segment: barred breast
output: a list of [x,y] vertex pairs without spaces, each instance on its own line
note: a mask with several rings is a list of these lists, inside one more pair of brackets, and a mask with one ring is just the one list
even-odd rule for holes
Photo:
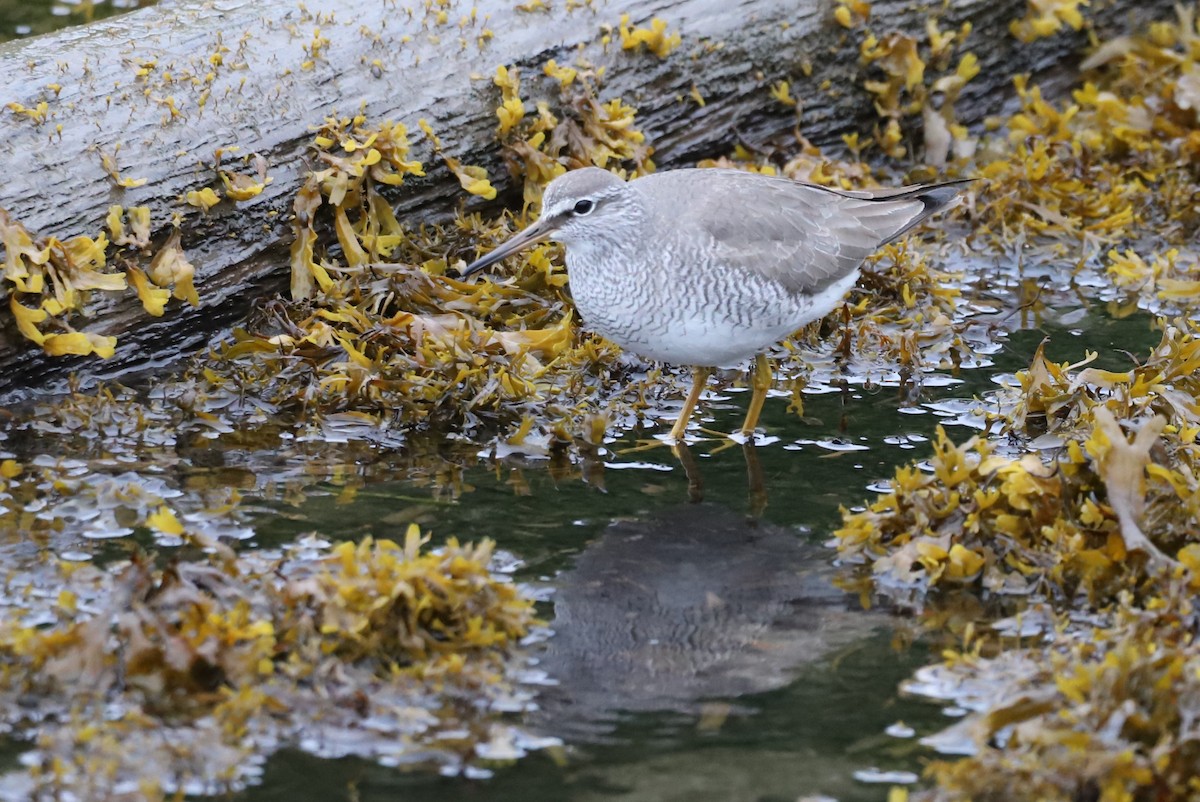
[[[676,248],[676,252],[651,254],[612,244],[607,248],[572,247],[566,255],[572,297],[586,327],[645,359],[683,365],[732,366],[763,351],[807,323],[829,312],[856,281],[858,270],[812,296],[801,296],[762,276],[727,265],[707,263],[690,248]],[[652,263],[649,270],[641,260]]]

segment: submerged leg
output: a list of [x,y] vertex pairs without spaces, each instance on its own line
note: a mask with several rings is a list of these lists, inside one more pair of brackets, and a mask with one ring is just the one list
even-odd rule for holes
[[678,439],[671,447],[674,454],[680,461],[684,469],[688,484],[688,498],[691,503],[701,503],[704,497],[703,480],[695,459],[687,445],[682,439]]
[[678,418],[671,430],[670,437],[677,442],[682,440],[692,413],[697,403],[699,396],[707,382],[708,378],[712,371],[710,367],[694,367],[693,384]]
[[755,431],[760,414],[768,391],[772,385],[773,378],[771,368],[765,354],[757,354],[754,364],[752,382],[752,396],[745,420],[740,431],[745,437],[752,437]]
[[743,453],[747,469],[748,484],[749,516],[752,521],[756,521],[760,519],[767,506],[768,498],[763,471],[757,453],[753,440],[748,440],[742,444]]

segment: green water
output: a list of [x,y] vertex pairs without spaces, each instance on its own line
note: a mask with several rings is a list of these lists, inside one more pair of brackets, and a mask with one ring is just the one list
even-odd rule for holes
[[0,42],[49,32],[68,26],[111,17],[137,8],[153,5],[156,0],[74,0],[70,2],[38,0],[32,3],[26,0],[0,0]]
[[742,701],[752,712],[729,719],[718,732],[698,732],[694,722],[676,716],[643,714],[632,717],[614,734],[620,743],[576,748],[560,765],[545,754],[535,754],[486,781],[401,773],[356,760],[320,761],[296,751],[279,754],[270,762],[263,785],[237,797],[244,800],[347,799],[374,800],[394,799],[439,800],[487,799],[496,802],[527,800],[577,800],[630,799],[670,802],[689,800],[754,800],[788,802],[817,791],[843,800],[884,799],[887,787],[854,783],[852,771],[867,765],[920,770],[912,752],[917,746],[885,736],[882,729],[900,719],[917,727],[936,727],[944,719],[929,706],[895,697],[894,687],[928,656],[920,647],[897,654],[885,633],[867,638],[835,659],[810,666],[787,688]]
[[[356,759],[324,760],[294,750],[270,759],[263,783],[236,799],[629,800],[791,800],[820,793],[847,802],[885,799],[888,785],[856,782],[853,773],[869,767],[918,773],[933,755],[915,742],[952,722],[937,707],[899,697],[896,686],[919,666],[937,659],[929,644],[903,645],[910,621],[860,610],[855,600],[818,593],[793,598],[787,614],[763,617],[761,637],[774,652],[762,690],[688,698],[669,689],[669,675],[626,683],[601,652],[595,659],[600,679],[586,691],[611,706],[600,730],[566,742],[564,750],[533,754],[481,781],[382,767]],[[610,542],[616,533],[631,532],[650,568],[630,581],[653,594],[669,594],[678,582],[729,589],[726,572],[737,569],[770,577],[812,569],[821,576],[834,554],[820,546],[838,522],[838,507],[869,499],[868,484],[891,475],[895,465],[929,454],[919,438],[910,449],[884,441],[900,433],[930,438],[941,417],[900,412],[913,404],[885,388],[806,397],[804,422],[786,412],[786,398],[770,399],[762,423],[780,441],[756,449],[768,500],[757,524],[746,524],[754,503],[748,490],[747,463],[741,448],[708,443],[692,447],[706,488],[703,506],[688,505],[688,477],[666,447],[614,457],[663,467],[603,471],[604,491],[588,483],[578,474],[555,478],[545,462],[480,462],[461,468],[459,499],[435,499],[426,479],[389,481],[381,467],[348,504],[334,485],[312,494],[285,516],[265,516],[255,528],[266,545],[315,528],[327,537],[394,536],[411,520],[433,529],[436,537],[492,538],[524,562],[517,578],[566,593],[597,576],[581,566],[612,562],[611,577],[628,576]],[[1055,360],[1079,360],[1087,349],[1101,352],[1100,365],[1114,370],[1129,365],[1121,350],[1143,354],[1158,338],[1144,315],[1118,321],[1095,313],[1071,326],[1046,325],[1013,333],[991,367],[959,374],[964,384],[923,391],[920,402],[977,396],[994,387],[990,377],[1023,368],[1043,337],[1050,336],[1046,355]],[[730,532],[729,539],[691,558],[671,556],[672,539],[690,537],[698,527]],[[735,567],[730,563],[757,549],[779,549],[784,536],[808,549],[794,566],[770,552],[761,563]],[[714,406],[713,428],[732,430],[740,422],[742,394]],[[835,453],[810,445],[789,451],[791,441],[829,438],[864,445],[868,450]],[[580,712],[569,708],[530,718],[531,729],[553,733]],[[707,665],[710,690],[746,668],[733,659]],[[785,630],[807,620],[823,634],[798,644]],[[552,602],[544,613],[562,638],[586,622],[557,623]],[[883,730],[899,720],[917,730],[913,739],[892,738]],[[660,711],[642,688],[664,681]],[[950,437],[962,442],[973,430],[953,426]],[[587,608],[602,618],[613,611]],[[614,443],[617,452],[636,443]],[[622,713],[623,700],[636,709]],[[689,683],[686,671],[675,682]]]

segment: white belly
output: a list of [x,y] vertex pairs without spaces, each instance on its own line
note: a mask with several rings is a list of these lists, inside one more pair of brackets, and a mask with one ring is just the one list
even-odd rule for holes
[[769,329],[753,328],[735,329],[705,321],[685,322],[669,329],[656,337],[623,342],[620,336],[609,337],[622,347],[646,359],[680,365],[722,367],[730,367],[766,350],[800,327],[789,325]]
[[774,286],[754,309],[719,309],[723,295],[718,294],[713,298],[683,298],[677,304],[652,306],[633,296],[592,292],[576,293],[576,302],[585,325],[623,348],[646,359],[681,365],[721,367],[732,366],[767,349],[808,323],[824,316],[834,309],[857,280],[856,271],[812,296],[794,296]]

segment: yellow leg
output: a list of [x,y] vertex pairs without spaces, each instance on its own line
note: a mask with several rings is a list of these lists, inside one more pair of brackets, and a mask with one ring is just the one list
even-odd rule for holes
[[694,367],[693,385],[684,403],[679,416],[670,433],[670,438],[681,443],[692,413],[697,403],[700,394],[705,386],[712,371],[710,367]]
[[771,368],[765,355],[758,354],[755,361],[752,380],[752,398],[740,433],[747,437],[752,437],[755,431],[767,393],[772,384],[773,378]]

